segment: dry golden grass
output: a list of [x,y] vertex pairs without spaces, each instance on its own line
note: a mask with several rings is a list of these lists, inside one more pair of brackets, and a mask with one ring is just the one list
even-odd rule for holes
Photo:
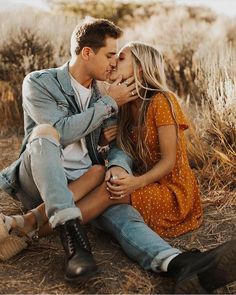
[[[235,31],[236,20],[217,16],[207,9],[195,8],[177,8],[168,3],[162,6],[156,5],[151,8],[143,7],[134,13],[135,17],[133,25],[125,29],[124,42],[131,40],[138,40],[150,43],[157,46],[163,53],[167,63],[167,77],[172,90],[176,91],[180,97],[180,102],[191,123],[188,133],[188,147],[190,162],[197,176],[202,194],[204,210],[204,222],[200,229],[194,232],[178,238],[169,240],[172,245],[183,249],[197,247],[203,250],[211,248],[235,236],[236,178],[236,39]],[[55,261],[59,261],[61,253],[57,246],[53,248],[50,239],[41,241],[38,247],[29,249],[32,257],[27,260],[23,254],[8,264],[0,265],[0,276],[4,278],[6,285],[1,287],[3,292],[8,293],[18,290],[22,293],[42,292],[59,293],[110,293],[147,293],[171,293],[171,285],[164,279],[145,272],[122,256],[119,252],[119,247],[106,238],[104,243],[99,234],[92,232],[92,236],[99,245],[95,244],[95,255],[102,269],[102,274],[90,281],[84,286],[73,289],[65,285],[63,279],[53,273],[52,280],[47,279],[48,264],[52,273]],[[76,16],[70,17],[60,16],[60,24],[58,24],[58,15],[31,14],[26,20],[25,15],[0,15],[1,20],[5,26],[0,29],[0,52],[9,41],[9,37],[19,36],[20,28],[24,27],[32,29],[39,36],[38,43],[43,49],[45,40],[52,46],[53,51],[50,62],[60,65],[68,59],[70,33],[79,20]],[[13,69],[10,73],[0,58],[0,115],[1,133],[7,128],[18,130],[22,120],[20,87],[24,75],[17,76],[17,83],[12,83],[15,78]],[[10,140],[5,138],[0,142],[1,156],[1,169],[11,162],[13,156],[9,157],[9,153],[12,149],[16,158],[19,139],[14,137]],[[5,194],[1,193],[1,211],[8,213],[16,213],[20,211],[19,204],[10,201]],[[24,283],[22,276],[15,280],[6,278],[5,268],[14,276],[29,263],[36,273],[26,271],[27,279]],[[39,66],[24,54],[22,68],[28,70]],[[230,294],[236,292],[236,284],[234,283],[216,292]],[[34,265],[35,258],[41,265],[41,270],[35,270]],[[142,16],[146,9],[147,15],[151,12],[150,17],[144,21]],[[41,251],[49,258],[44,261],[40,255]],[[49,65],[44,59],[44,66]],[[6,71],[11,74],[6,78]]]
[[[8,261],[4,262],[0,262],[0,294],[58,294],[172,294],[173,290],[173,281],[169,278],[158,275],[152,272],[144,271],[135,263],[128,259],[118,244],[109,236],[98,230],[88,226],[88,232],[94,255],[100,270],[99,274],[84,283],[72,285],[66,283],[63,276],[64,256],[63,250],[58,237],[54,235],[41,239],[19,254]],[[173,239],[167,239],[172,246],[185,250],[196,248],[203,250],[208,250],[230,239],[235,236],[236,228],[236,218],[235,214],[236,196],[234,192],[226,192],[222,189],[217,191],[210,191],[203,196],[204,219],[202,226],[193,232]],[[15,136],[8,138],[0,139],[0,169],[4,168],[17,158],[22,138]],[[8,214],[22,214],[22,209],[20,204],[12,199],[5,192],[0,192],[0,212]],[[216,291],[217,294],[236,294],[236,282]]]

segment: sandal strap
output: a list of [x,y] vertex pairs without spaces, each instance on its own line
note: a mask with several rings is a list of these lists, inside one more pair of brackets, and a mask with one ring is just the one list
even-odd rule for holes
[[24,226],[24,221],[25,223],[23,216],[21,215],[13,215],[12,217],[15,221],[17,225],[19,228],[23,228]]
[[24,226],[24,220],[23,216],[19,215],[15,215],[11,216],[1,214],[1,218],[3,219],[5,225],[8,232],[10,231],[12,226],[13,221],[14,219],[17,224],[17,225],[19,228],[23,228]]
[[32,212],[34,215],[36,219],[37,227],[36,226],[36,230],[37,232],[44,223],[43,222],[43,221],[42,217],[38,209],[36,208],[32,209],[29,211]]

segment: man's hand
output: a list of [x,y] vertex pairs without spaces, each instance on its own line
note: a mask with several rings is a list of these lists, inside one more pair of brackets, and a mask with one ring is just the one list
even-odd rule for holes
[[101,146],[105,146],[107,145],[116,138],[117,134],[117,130],[118,126],[116,125],[112,125],[108,127],[107,127],[102,130],[102,133],[99,140],[99,145]]
[[122,79],[122,76],[120,76],[119,78],[110,85],[107,91],[107,94],[113,98],[116,102],[118,106],[120,106],[126,103],[136,99],[138,98],[137,92],[136,91],[136,87],[134,81],[134,77],[129,78],[121,83]]

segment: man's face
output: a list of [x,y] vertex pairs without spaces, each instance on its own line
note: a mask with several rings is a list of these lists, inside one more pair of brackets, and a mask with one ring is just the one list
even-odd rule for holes
[[116,65],[117,44],[117,40],[113,38],[109,37],[108,37],[105,42],[105,46],[99,49],[99,50],[96,54],[92,54],[89,60],[89,66],[90,74],[92,78],[97,80],[104,81],[108,79],[112,71]]
[[112,71],[110,76],[109,79],[111,81],[115,81],[118,77],[118,76],[122,75],[122,80],[125,80],[129,78],[134,75],[133,64],[132,60],[132,55],[131,51],[129,47],[123,47],[125,48],[121,49],[118,55],[116,68]]

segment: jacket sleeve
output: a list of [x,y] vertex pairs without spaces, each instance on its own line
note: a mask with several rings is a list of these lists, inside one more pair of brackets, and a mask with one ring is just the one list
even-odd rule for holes
[[[62,90],[56,84],[55,79],[46,73],[42,74],[30,73],[32,74],[27,75],[23,83],[23,108],[36,124],[49,124],[55,127],[58,131],[61,137],[61,144],[65,146],[74,142],[84,137],[100,126],[106,118],[108,118],[118,111],[118,107],[115,101],[110,96],[104,96],[97,101],[92,107],[81,113],[70,115],[68,113],[68,106],[65,105],[67,102],[64,97]],[[54,87],[49,87],[46,85],[53,85]]]
[[111,166],[118,166],[123,168],[130,174],[132,174],[132,170],[133,162],[132,158],[123,151],[116,146],[115,142],[113,142],[110,146],[110,150],[109,150],[107,158],[108,162],[107,166],[108,170]]

